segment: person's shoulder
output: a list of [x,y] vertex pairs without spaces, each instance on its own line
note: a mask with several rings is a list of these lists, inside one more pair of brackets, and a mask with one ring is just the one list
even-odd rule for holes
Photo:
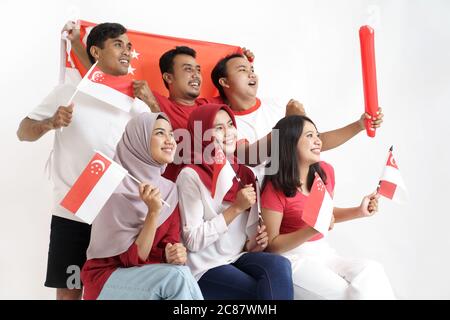
[[334,170],[333,166],[329,163],[324,161],[320,161],[319,164],[322,169],[326,171],[334,171]]
[[320,167],[324,170],[327,175],[328,176],[334,179],[334,167],[329,163],[324,161],[320,161]]
[[324,161],[320,161],[320,166],[324,171],[327,177],[327,181],[326,184],[330,184],[334,189],[335,181],[335,176],[334,169],[332,165]]
[[198,174],[195,169],[194,169],[190,166],[186,166],[182,169],[181,169],[177,177],[176,183],[179,187],[183,184],[189,182],[196,182],[200,180],[200,178]]

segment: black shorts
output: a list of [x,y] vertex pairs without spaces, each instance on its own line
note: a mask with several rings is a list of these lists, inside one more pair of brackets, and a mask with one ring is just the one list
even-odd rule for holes
[[52,215],[51,228],[49,249],[48,256],[47,272],[45,286],[55,288],[78,288],[80,285],[73,285],[81,282],[79,276],[82,268],[86,260],[86,253],[90,240],[91,226],[87,224]]

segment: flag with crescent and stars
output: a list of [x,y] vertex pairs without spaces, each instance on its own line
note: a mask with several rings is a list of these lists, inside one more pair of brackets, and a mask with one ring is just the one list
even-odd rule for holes
[[60,205],[74,214],[87,223],[91,224],[106,202],[123,179],[127,175],[127,171],[121,166],[97,150],[86,167],[61,202]]
[[315,178],[309,195],[304,208],[302,216],[302,220],[307,224],[312,227],[323,235],[327,233],[330,225],[333,213],[334,206],[332,198],[327,189],[325,185],[319,175],[315,172]]
[[125,76],[114,76],[103,72],[94,64],[77,86],[77,91],[88,95],[109,105],[129,113],[133,106],[136,108],[146,109],[147,107],[144,102],[139,99],[134,97],[132,80],[129,79]]

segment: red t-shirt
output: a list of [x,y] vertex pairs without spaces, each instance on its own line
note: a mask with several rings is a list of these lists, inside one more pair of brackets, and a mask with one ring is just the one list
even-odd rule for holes
[[[271,182],[268,182],[263,191],[261,197],[261,206],[266,209],[282,213],[283,216],[280,227],[280,234],[286,234],[308,227],[308,226],[302,219],[303,210],[308,196],[298,191],[293,197],[286,197],[282,190],[275,190]],[[320,164],[321,168],[325,171],[327,178],[326,188],[332,196],[335,183],[334,170],[330,164],[322,161]],[[316,236],[312,237],[309,241],[318,240],[324,236],[318,233]]]
[[145,261],[139,258],[137,245],[134,242],[125,253],[112,257],[88,260],[84,265],[80,276],[84,286],[84,300],[93,300],[97,299],[104,285],[112,273],[118,268],[126,268],[150,264],[165,263],[165,247],[167,243],[180,243],[180,216],[178,206],[171,215],[156,231],[151,251],[148,257]]
[[[177,103],[169,98],[165,96],[161,95],[156,92],[152,92],[159,105],[161,111],[165,113],[169,118],[172,125],[173,130],[180,129],[187,129],[188,120],[191,113],[198,107],[205,104],[212,103],[223,103],[220,97],[215,97],[210,99],[200,98],[196,99],[194,105],[184,105]],[[167,167],[163,175],[163,177],[175,182],[180,170],[182,166],[172,163],[167,166]],[[179,144],[183,141],[181,139],[176,142]]]

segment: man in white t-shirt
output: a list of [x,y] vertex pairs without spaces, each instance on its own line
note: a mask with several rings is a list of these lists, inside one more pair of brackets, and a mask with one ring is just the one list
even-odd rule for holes
[[[134,115],[151,110],[141,101],[134,104],[130,112],[126,112],[79,92],[75,96],[74,103],[67,105],[76,88],[72,85],[64,84],[56,87],[20,124],[17,134],[20,141],[35,141],[53,129],[55,134],[51,166],[52,180],[54,185],[51,229],[46,280],[45,286],[56,288],[57,299],[81,299],[82,289],[72,275],[79,276],[79,272],[86,260],[86,251],[90,238],[90,226],[59,205],[61,201],[88,163],[96,149],[113,158],[116,146],[121,137],[127,123]],[[131,45],[126,34],[126,30],[122,25],[115,23],[103,23],[93,28],[87,40],[87,52],[92,63],[98,61],[97,67],[106,74],[119,76],[128,74]]]
[[[260,153],[255,151],[257,148],[266,147],[270,153],[271,130],[280,119],[286,116],[297,114],[301,115],[305,114],[302,104],[292,99],[285,106],[272,100],[260,100],[257,96],[258,78],[254,71],[253,66],[244,55],[234,54],[226,57],[218,62],[212,72],[211,77],[222,98],[231,108],[234,112],[238,131],[238,138],[242,143],[238,151],[246,154],[245,163],[251,165],[260,182],[264,176],[264,157],[254,157],[255,161],[251,161],[253,156]],[[364,119],[369,115],[363,114],[358,120],[342,128],[320,134],[323,144],[322,151],[332,149],[344,143],[364,129]],[[373,127],[378,128],[382,122],[383,115],[381,112],[378,117],[372,120]]]

